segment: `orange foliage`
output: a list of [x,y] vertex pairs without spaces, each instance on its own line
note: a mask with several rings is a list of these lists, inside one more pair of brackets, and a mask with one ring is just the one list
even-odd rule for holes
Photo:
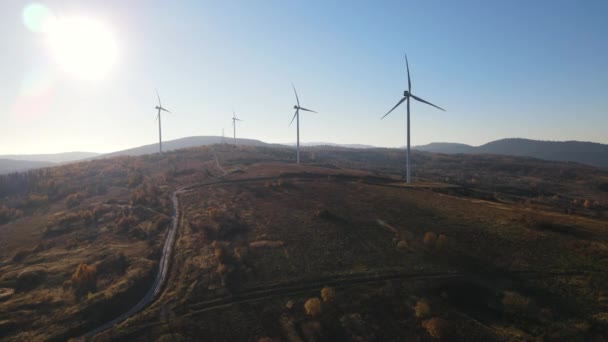
[[72,284],[77,294],[81,295],[86,293],[96,291],[96,270],[95,268],[84,263],[81,263],[73,274],[71,278]]

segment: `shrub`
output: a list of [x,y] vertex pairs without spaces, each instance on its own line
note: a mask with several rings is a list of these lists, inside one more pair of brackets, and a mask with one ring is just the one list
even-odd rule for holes
[[433,232],[426,232],[424,235],[423,241],[424,245],[430,248],[436,247],[435,246],[437,239],[437,234]]
[[587,209],[590,209],[592,207],[592,203],[587,199],[586,199],[583,204],[583,207]]
[[422,300],[418,300],[415,306],[414,305],[415,316],[418,318],[426,318],[430,316],[431,314],[431,309],[427,301],[423,299]]
[[74,193],[67,196],[65,200],[65,204],[70,208],[76,207],[78,205],[82,202],[83,197],[84,197],[82,193],[78,192],[80,193]]
[[442,233],[438,236],[436,243],[436,248],[440,250],[444,249],[446,248],[448,243],[448,239],[446,235]]
[[86,225],[90,225],[93,223],[94,219],[94,213],[90,210],[84,210],[80,212],[80,216],[83,220]]
[[440,317],[435,317],[428,320],[422,321],[422,326],[427,332],[430,336],[439,339],[446,337],[448,328],[448,322]]
[[71,277],[72,285],[77,295],[79,296],[96,290],[96,269],[84,263],[81,263]]
[[102,261],[95,267],[98,275],[105,274],[111,274],[111,273],[120,275],[125,273],[129,265],[128,261],[124,253],[120,252],[118,255],[114,254],[107,257]]
[[1,205],[3,206],[0,206],[0,224],[2,224],[6,223],[23,216],[23,211],[17,209],[6,207],[5,205]]
[[504,291],[503,296],[502,303],[506,311],[513,313],[520,313],[530,311],[531,303],[530,299],[516,292],[510,291]]
[[321,297],[324,303],[328,303],[333,301],[335,298],[335,291],[332,287],[328,287],[326,286],[321,289]]
[[29,290],[34,288],[41,284],[45,280],[47,276],[47,272],[41,268],[36,267],[34,268],[28,268],[19,273],[17,277],[17,281],[16,288],[18,290]]
[[216,270],[220,275],[224,275],[228,272],[228,268],[225,264],[221,263],[219,263]]
[[138,220],[134,216],[130,215],[125,216],[121,217],[117,223],[117,227],[121,230],[126,230],[136,225]]
[[397,248],[403,250],[408,248],[408,245],[406,240],[400,240],[397,244]]
[[304,305],[305,313],[310,316],[315,317],[319,316],[321,313],[322,309],[321,305],[321,301],[318,298],[314,297],[315,298],[311,298],[307,299]]
[[27,197],[25,202],[25,206],[31,208],[38,207],[44,205],[48,203],[48,197],[49,196],[35,193],[30,193]]
[[13,256],[12,261],[15,262],[19,262],[23,261],[26,257],[30,255],[32,251],[28,249],[20,249],[22,250],[18,250]]

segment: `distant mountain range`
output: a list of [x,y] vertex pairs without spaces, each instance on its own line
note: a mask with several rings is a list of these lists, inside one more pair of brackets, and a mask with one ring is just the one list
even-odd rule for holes
[[[376,146],[361,144],[342,144],[323,142],[310,142],[308,143],[301,143],[301,146],[327,146],[338,147],[351,148],[368,149],[373,148],[377,148]],[[297,145],[296,144],[296,143],[291,143],[287,145],[293,146]]]
[[464,144],[454,143],[433,143],[426,145],[412,147],[417,150],[436,153],[455,154],[491,154],[521,156],[531,157],[546,160],[576,162],[601,167],[608,167],[608,145],[590,142],[570,141],[543,141],[515,138],[510,138],[493,141],[480,146],[472,146]]
[[58,164],[48,162],[40,161],[15,160],[9,159],[0,159],[0,174],[4,174],[24,171],[32,169],[47,167],[52,166]]
[[29,170],[32,169],[47,167],[70,162],[94,157],[98,155],[97,153],[89,152],[66,152],[68,153],[46,154],[18,155],[0,155],[0,174],[4,174]]
[[[576,162],[601,167],[608,167],[608,145],[590,142],[568,141],[563,142],[530,140],[526,139],[513,138],[497,140],[480,146],[474,146],[456,143],[435,143],[412,147],[416,150],[435,153],[456,154],[491,154],[521,156],[531,157],[548,160]],[[23,155],[0,155],[0,174],[23,171],[31,169],[47,167],[75,161],[128,155],[135,156],[154,153],[158,153],[158,143],[151,144],[115,152],[104,154],[88,152],[72,152],[53,154]],[[169,151],[179,149],[223,143],[234,143],[234,139],[215,136],[192,136],[163,142],[163,151]],[[330,146],[365,149],[375,148],[374,146],[358,144],[340,144],[320,142],[302,143],[303,146]],[[240,145],[259,146],[282,146],[295,144],[269,144],[258,140],[238,138],[235,142]]]
[[63,163],[85,159],[94,157],[100,154],[99,153],[90,152],[64,152],[66,153],[46,154],[40,154],[18,155],[0,155],[0,159],[5,159],[25,161],[33,161],[53,163]]

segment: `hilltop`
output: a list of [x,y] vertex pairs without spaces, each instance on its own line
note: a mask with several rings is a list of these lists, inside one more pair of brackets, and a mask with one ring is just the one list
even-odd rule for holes
[[[162,142],[163,151],[170,151],[187,148],[225,143],[248,146],[267,146],[272,145],[258,140],[237,138],[235,142],[234,138],[215,136],[191,136]],[[136,156],[156,153],[159,151],[159,147],[158,143],[154,143],[137,147],[105,154],[97,156],[97,158],[108,158],[118,156]]]
[[458,154],[494,154],[505,155],[524,156],[548,160],[576,162],[601,167],[608,167],[608,145],[590,142],[570,141],[544,141],[516,138],[509,138],[490,142],[477,147],[464,144],[452,143],[431,143],[427,145],[413,147],[418,150],[437,153]]

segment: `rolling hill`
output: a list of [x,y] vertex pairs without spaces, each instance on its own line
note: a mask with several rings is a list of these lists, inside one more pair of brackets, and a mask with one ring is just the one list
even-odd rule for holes
[[37,154],[15,155],[0,155],[0,159],[5,159],[25,161],[31,161],[53,163],[63,163],[75,161],[94,157],[100,154],[91,152],[90,152],[63,152],[65,153],[45,154]]
[[[217,136],[193,136],[167,141],[163,141],[163,151],[168,151],[186,148],[208,145],[219,144],[223,142],[230,143],[234,143],[234,139],[228,137],[224,138]],[[97,156],[94,158],[107,158],[126,155],[133,156],[137,156],[146,154],[157,153],[158,151],[158,142],[129,149],[114,152]],[[236,145],[259,146],[266,146],[271,145],[258,140],[237,138],[236,141]]]
[[16,172],[24,171],[32,169],[41,168],[56,165],[53,163],[41,161],[21,160],[4,159],[0,159],[0,174],[6,174]]
[[493,141],[477,147],[464,144],[452,143],[433,143],[426,145],[413,147],[417,150],[436,153],[456,154],[460,153],[465,154],[494,154],[532,157],[541,159],[559,161],[576,162],[601,167],[608,167],[608,145],[590,142],[570,141],[543,141],[515,138],[511,138]]

